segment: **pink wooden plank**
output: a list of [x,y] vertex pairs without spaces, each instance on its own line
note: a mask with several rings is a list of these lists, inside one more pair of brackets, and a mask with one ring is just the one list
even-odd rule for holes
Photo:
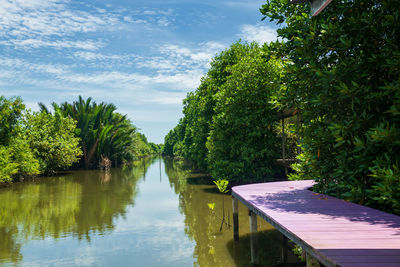
[[317,258],[324,260],[329,264],[338,264],[342,266],[400,266],[400,217],[345,201],[309,191],[314,182],[310,181],[296,181],[255,184],[233,187],[233,195],[255,212],[271,223],[290,238],[303,243],[310,253],[314,253]]
[[350,255],[352,256],[332,256],[337,260],[339,260],[344,263],[355,263],[360,262],[360,257],[362,256],[362,260],[366,260],[370,263],[396,263],[400,262],[400,255],[387,255],[383,257],[378,257],[374,255]]
[[344,263],[340,265],[343,267],[399,267],[399,263],[384,263],[366,262],[362,262],[358,263]]
[[321,249],[319,251],[327,255],[334,256],[352,256],[356,255],[377,256],[393,256],[400,255],[400,250],[392,249],[383,249],[385,250],[377,249],[341,249],[343,250],[337,249],[333,250],[327,249]]

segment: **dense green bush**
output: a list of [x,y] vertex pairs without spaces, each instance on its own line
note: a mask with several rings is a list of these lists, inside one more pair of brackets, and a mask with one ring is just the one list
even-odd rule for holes
[[26,110],[20,98],[15,98],[7,99],[0,96],[0,130],[1,134],[0,143],[0,182],[11,182],[15,178],[35,175],[43,173],[50,173],[70,167],[77,160],[81,153],[78,143],[79,139],[74,136],[76,122],[68,118],[64,118],[59,114],[31,113]]
[[276,111],[271,103],[271,95],[281,87],[280,78],[282,70],[282,61],[270,58],[268,48],[261,49],[254,44],[252,50],[242,57],[238,63],[227,69],[231,74],[215,96],[216,104],[209,138],[207,142],[208,153],[208,163],[213,176],[233,180],[258,180],[273,176],[278,171],[274,163],[279,156],[280,141],[273,127],[278,118]]
[[73,163],[77,162],[82,154],[82,152],[79,146],[79,138],[75,137],[76,121],[70,118],[63,117],[60,112],[55,112],[54,115],[42,112],[38,113],[26,114],[23,131],[29,143],[29,147],[33,150],[35,157],[39,160],[40,166],[40,172],[50,174],[60,170],[64,170],[73,165]]
[[39,174],[39,161],[36,159],[23,130],[22,120],[25,109],[22,99],[18,98],[13,98],[7,99],[3,96],[0,96],[0,183],[8,182],[12,182],[13,179],[20,176],[27,176]]
[[8,146],[4,146],[0,145],[0,183],[8,183],[12,182],[15,178],[40,174],[40,167],[38,159],[34,155],[31,149],[27,140],[23,138],[16,138],[11,140],[10,144]]
[[9,148],[8,147],[0,146],[0,183],[3,182],[11,182],[12,180],[12,176],[16,174],[18,171],[18,164],[12,161],[12,154]]
[[200,86],[193,93],[189,93],[184,102],[184,106],[183,110],[184,116],[180,129],[182,132],[178,133],[178,137],[184,135],[182,146],[184,146],[183,156],[193,161],[200,169],[208,169],[208,164],[207,159],[208,151],[206,143],[210,134],[213,118],[216,113],[215,109],[217,100],[216,95],[221,89],[221,88],[229,78],[231,74],[230,67],[236,64],[246,55],[255,49],[256,45],[238,42],[233,44],[230,48],[223,51],[214,57],[210,64],[210,68],[206,75],[202,78]]
[[252,180],[270,177],[277,172],[273,161],[278,157],[280,140],[275,129],[276,121],[278,120],[277,111],[272,102],[276,91],[280,90],[283,60],[274,59],[267,46],[261,48],[255,43],[250,44],[237,42],[228,49],[222,52],[212,60],[210,69],[202,79],[199,87],[193,92],[189,93],[184,101],[183,117],[175,128],[169,132],[165,139],[164,153],[188,159],[192,161],[201,169],[210,171],[215,177],[233,180]]
[[11,138],[16,135],[22,114],[25,109],[25,106],[21,98],[12,98],[8,99],[3,96],[0,96],[0,144],[7,146],[9,143]]
[[279,35],[284,41],[275,52],[293,61],[285,70],[286,91],[280,92],[278,102],[281,107],[295,107],[300,109],[303,123],[298,132],[302,139],[302,149],[304,153],[300,156],[301,162],[296,165],[297,174],[292,178],[301,179],[315,179],[317,183],[317,190],[353,201],[400,214],[400,174],[399,170],[400,158],[400,1],[395,0],[373,1],[358,0],[354,1],[332,1],[322,13],[315,17],[310,17],[308,5],[293,5],[281,0],[270,0],[263,6],[262,13],[273,21],[280,24]]

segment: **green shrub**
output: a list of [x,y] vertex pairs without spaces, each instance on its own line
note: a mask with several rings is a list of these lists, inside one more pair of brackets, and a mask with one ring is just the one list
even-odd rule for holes
[[276,53],[291,60],[291,64],[286,66],[284,81],[287,89],[280,93],[277,102],[280,107],[294,107],[300,109],[303,123],[298,133],[302,138],[301,142],[303,153],[300,158],[301,162],[295,166],[298,173],[291,178],[302,179],[315,179],[317,183],[316,190],[353,201],[400,214],[396,203],[400,203],[399,194],[399,180],[400,148],[400,14],[400,2],[396,0],[374,1],[332,1],[320,15],[312,18],[309,14],[309,5],[293,5],[288,1],[270,0],[263,6],[262,13],[279,24],[278,34],[285,42],[277,45]]

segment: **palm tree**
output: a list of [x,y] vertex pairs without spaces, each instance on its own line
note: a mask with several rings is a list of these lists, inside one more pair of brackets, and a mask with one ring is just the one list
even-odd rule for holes
[[[76,135],[80,137],[81,141],[81,145],[83,153],[82,162],[85,168],[90,168],[97,164],[100,160],[101,156],[113,159],[117,162],[118,160],[130,159],[134,145],[134,135],[136,128],[126,117],[116,112],[116,107],[112,104],[103,103],[98,104],[90,98],[84,100],[80,95],[78,101],[74,101],[72,104],[65,102],[60,105],[52,103],[54,110],[60,110],[63,116],[69,116],[77,121],[77,130]],[[44,104],[38,103],[43,112],[49,112]]]

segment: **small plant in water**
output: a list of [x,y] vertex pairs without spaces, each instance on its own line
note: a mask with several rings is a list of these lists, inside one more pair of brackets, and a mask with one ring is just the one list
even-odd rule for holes
[[224,179],[218,179],[213,181],[216,185],[221,193],[227,193],[228,191],[227,187],[229,183],[230,182]]
[[302,247],[296,244],[295,244],[292,250],[294,254],[295,255],[303,262],[305,261],[304,254],[303,256],[303,251]]
[[[229,183],[230,182],[224,179],[218,179],[213,181],[216,185],[218,189],[221,193],[228,193],[229,189],[228,191],[227,187]],[[224,202],[224,198],[222,195],[222,218],[219,217],[221,219],[221,223],[219,231],[221,231],[224,224],[229,228],[231,226],[230,224],[230,220],[229,211],[228,214],[228,222],[225,221],[225,213]],[[212,210],[213,214],[218,217],[217,215],[216,215],[214,210],[215,208],[215,203],[207,203],[208,207]]]

